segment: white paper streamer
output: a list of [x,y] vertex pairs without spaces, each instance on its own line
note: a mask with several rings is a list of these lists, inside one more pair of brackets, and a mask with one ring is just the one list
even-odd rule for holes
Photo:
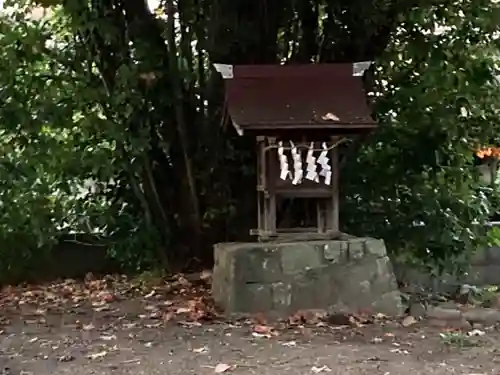
[[301,183],[303,179],[303,167],[301,153],[300,155],[300,150],[296,147],[292,141],[290,141],[292,158],[293,162],[294,170],[292,184],[296,185]]
[[280,177],[282,180],[286,180],[289,176],[291,174],[289,168],[288,163],[288,159],[284,152],[283,142],[280,141],[278,145],[279,145],[278,150],[278,154],[280,165]]
[[363,76],[365,71],[369,68],[372,63],[371,61],[363,61],[361,62],[357,62],[353,63],[352,70],[352,75],[355,76]]
[[232,79],[233,77],[233,65],[226,64],[222,64],[216,63],[217,64],[213,64],[217,72],[218,72],[222,75],[223,79]]
[[319,182],[319,177],[317,171],[316,163],[316,159],[313,155],[314,151],[314,144],[312,141],[311,143],[307,153],[306,161],[307,167],[306,165],[306,170],[307,172],[305,178],[309,180]]
[[323,142],[322,146],[323,150],[319,156],[317,162],[321,167],[321,169],[319,173],[320,176],[324,177],[324,182],[327,186],[331,184],[331,166],[329,165],[328,150],[327,144]]
[[332,172],[331,171],[327,171],[325,174],[325,178],[324,182],[326,185],[330,185],[331,183],[332,176]]

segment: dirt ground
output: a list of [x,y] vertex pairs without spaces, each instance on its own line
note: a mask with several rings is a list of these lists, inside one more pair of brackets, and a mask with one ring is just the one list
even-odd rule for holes
[[79,283],[71,281],[41,286],[31,286],[3,289],[0,300],[0,374],[34,374],[38,375],[61,374],[87,375],[94,374],[167,374],[171,375],[228,373],[235,374],[377,374],[387,375],[446,374],[498,374],[500,366],[500,331],[493,327],[481,327],[477,336],[468,336],[467,332],[453,332],[445,327],[433,328],[424,321],[405,328],[397,320],[383,319],[372,323],[341,326],[316,321],[267,324],[259,317],[239,322],[228,322],[218,317],[211,306],[204,286],[196,286],[181,277],[160,285],[144,287],[126,280],[96,280]]

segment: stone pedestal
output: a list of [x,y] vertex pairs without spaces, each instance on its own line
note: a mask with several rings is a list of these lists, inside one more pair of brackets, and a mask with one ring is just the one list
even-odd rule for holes
[[215,302],[229,314],[265,313],[280,316],[287,316],[299,310],[312,309],[322,309],[332,312],[353,312],[363,311],[378,312],[390,315],[399,315],[402,311],[401,301],[396,281],[384,242],[380,240],[369,238],[352,238],[343,240],[331,240],[278,243],[222,243],[215,245],[215,265],[213,275],[212,291]]

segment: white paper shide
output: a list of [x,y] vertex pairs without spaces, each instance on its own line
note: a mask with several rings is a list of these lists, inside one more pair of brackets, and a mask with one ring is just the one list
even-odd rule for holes
[[319,182],[319,177],[317,171],[316,159],[314,156],[314,144],[312,141],[307,152],[306,161],[306,174],[305,178],[311,181]]
[[[304,169],[303,156],[301,148],[297,146],[290,140],[290,147],[285,147],[282,140],[278,144],[277,150],[280,168],[280,178],[283,180],[291,179],[293,185],[297,185],[302,183],[304,178],[318,183],[322,182],[327,185],[331,185],[332,177],[332,166],[330,165],[329,150],[327,143],[323,142],[320,150],[314,148],[314,142],[311,142],[307,148],[305,160],[305,167]],[[285,153],[288,149],[290,152],[290,157]],[[315,157],[315,152],[319,152],[319,156]],[[292,168],[291,169],[289,163],[291,157]]]
[[289,165],[288,163],[288,159],[284,152],[284,149],[283,142],[280,141],[278,144],[278,155],[280,166],[280,177],[282,180],[286,180],[290,175]]
[[303,179],[303,168],[302,159],[300,151],[293,143],[294,142],[290,142],[291,146],[291,152],[293,163],[293,171],[294,169],[292,184],[296,185],[301,183]]
[[323,143],[322,146],[323,149],[320,154],[317,160],[317,162],[320,166],[321,168],[319,174],[320,176],[324,177],[324,182],[326,185],[330,185],[331,183],[332,174],[331,167],[329,163],[328,152],[328,148],[326,143]]

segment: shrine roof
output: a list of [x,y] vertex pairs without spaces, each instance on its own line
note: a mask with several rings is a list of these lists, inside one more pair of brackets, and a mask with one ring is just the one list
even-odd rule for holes
[[228,111],[234,126],[240,134],[247,130],[255,132],[271,130],[308,130],[329,129],[334,131],[371,129],[378,125],[372,118],[361,76],[370,63],[332,63],[328,64],[279,65],[231,65],[215,64],[216,69],[221,73],[224,79]]

